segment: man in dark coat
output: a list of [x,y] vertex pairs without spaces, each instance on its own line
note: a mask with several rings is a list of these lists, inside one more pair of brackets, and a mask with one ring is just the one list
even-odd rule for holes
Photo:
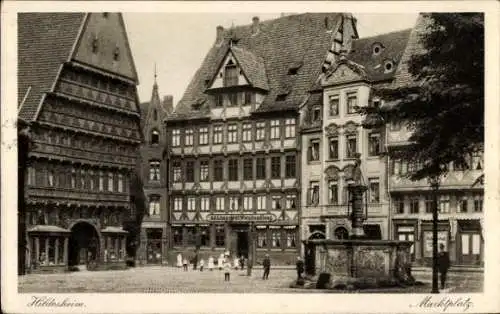
[[438,257],[438,268],[440,273],[441,289],[445,288],[447,272],[450,267],[450,262],[449,253],[444,250],[445,249],[444,244],[441,243],[439,247],[440,247],[440,251]]
[[268,279],[271,265],[270,259],[268,254],[266,254],[262,264],[264,269],[263,278],[263,280],[267,280]]
[[298,255],[296,264],[297,276],[297,280],[301,279],[302,278],[302,274],[304,271],[304,261]]

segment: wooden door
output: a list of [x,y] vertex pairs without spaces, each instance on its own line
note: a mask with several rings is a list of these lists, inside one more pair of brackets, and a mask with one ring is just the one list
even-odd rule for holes
[[412,242],[412,244],[410,248],[411,258],[411,259],[413,262],[415,258],[414,239],[414,234],[412,233],[399,233],[398,236],[398,240],[403,241],[408,241]]
[[469,232],[460,234],[460,243],[459,260],[461,264],[468,265],[476,265],[480,264],[481,250],[481,234],[474,232]]

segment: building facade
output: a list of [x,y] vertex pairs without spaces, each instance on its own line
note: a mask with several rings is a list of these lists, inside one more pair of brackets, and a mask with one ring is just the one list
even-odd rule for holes
[[115,13],[19,13],[18,18],[18,70],[19,120],[30,129],[31,145],[27,154],[28,161],[25,176],[25,208],[19,208],[24,214],[27,232],[26,261],[28,268],[34,271],[54,271],[85,264],[90,260],[96,261],[98,265],[125,265],[127,232],[122,227],[124,221],[130,218],[131,212],[129,183],[136,164],[139,145],[142,139],[140,127],[140,110],[137,103],[137,76],[121,14]]
[[168,177],[166,151],[166,130],[164,126],[164,121],[173,110],[173,97],[169,95],[165,96],[161,102],[155,73],[155,79],[150,102],[141,104],[142,117],[141,124],[145,140],[141,147],[141,160],[142,164],[140,172],[143,174],[142,180],[147,204],[147,212],[142,221],[138,259],[141,264],[165,264],[167,261],[167,256],[168,240],[167,236],[168,200],[167,187]]
[[302,120],[302,195],[307,196],[302,198],[302,238],[309,239],[321,238],[332,239],[346,239],[351,233],[351,223],[349,219],[349,204],[348,180],[352,175],[353,165],[359,153],[364,184],[368,187],[365,197],[366,206],[364,231],[367,237],[374,239],[389,239],[389,196],[387,192],[386,157],[384,153],[385,128],[374,130],[366,130],[362,125],[364,117],[357,113],[356,106],[380,105],[380,100],[372,98],[370,89],[390,84],[407,43],[410,30],[405,30],[362,39],[354,39],[342,46],[342,51],[335,62],[322,76],[309,102],[301,110]]
[[[483,219],[483,204],[484,186],[477,180],[483,173],[484,166],[483,147],[474,152],[470,152],[466,166],[448,165],[448,174],[441,179],[438,200],[439,217],[438,230],[438,242],[444,244],[449,253],[452,265],[482,265],[484,260]],[[395,239],[413,241],[412,257],[416,263],[425,264],[432,264],[432,220],[433,200],[429,184],[426,180],[416,181],[410,181],[404,177],[408,172],[412,172],[418,166],[397,160],[388,160],[388,178],[387,185],[391,201],[391,229],[390,234]],[[425,27],[428,22],[424,17],[420,16],[410,35],[402,60],[394,79],[393,86],[399,86],[411,83],[410,77],[406,63],[412,54],[420,53],[422,49],[418,40],[419,36],[425,31]],[[411,133],[405,125],[394,125],[386,126],[387,133],[386,142],[388,150],[396,150],[403,145],[409,145],[408,140]]]
[[300,14],[262,22],[255,16],[251,25],[223,29],[218,26],[216,41],[188,87],[172,116],[168,118],[170,178],[169,188],[170,208],[169,224],[171,235],[169,260],[174,261],[177,254],[192,255],[199,246],[201,257],[216,256],[227,249],[233,255],[242,255],[259,260],[267,253],[277,264],[292,264],[300,250],[301,190],[301,144],[298,108],[309,99],[309,91],[326,65],[331,63],[344,39],[336,33],[343,29],[355,29],[351,15],[335,14]]

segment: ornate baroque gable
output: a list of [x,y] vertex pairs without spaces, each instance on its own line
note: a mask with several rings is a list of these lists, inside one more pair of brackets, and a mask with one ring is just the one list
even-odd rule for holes
[[333,68],[331,72],[326,75],[322,80],[322,86],[336,85],[353,82],[359,81],[366,80],[366,75],[363,67],[352,62],[344,59],[339,62],[336,67]]

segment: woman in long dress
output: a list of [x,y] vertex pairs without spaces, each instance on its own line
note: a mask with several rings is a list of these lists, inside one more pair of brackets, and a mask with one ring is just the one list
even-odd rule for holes
[[214,265],[214,259],[211,255],[208,259],[208,265],[207,265],[209,270],[212,271],[213,271]]
[[236,271],[239,267],[239,260],[237,256],[235,256],[233,260],[233,266],[235,270],[236,268]]
[[183,266],[183,262],[182,255],[179,253],[177,256],[177,267],[180,268]]

